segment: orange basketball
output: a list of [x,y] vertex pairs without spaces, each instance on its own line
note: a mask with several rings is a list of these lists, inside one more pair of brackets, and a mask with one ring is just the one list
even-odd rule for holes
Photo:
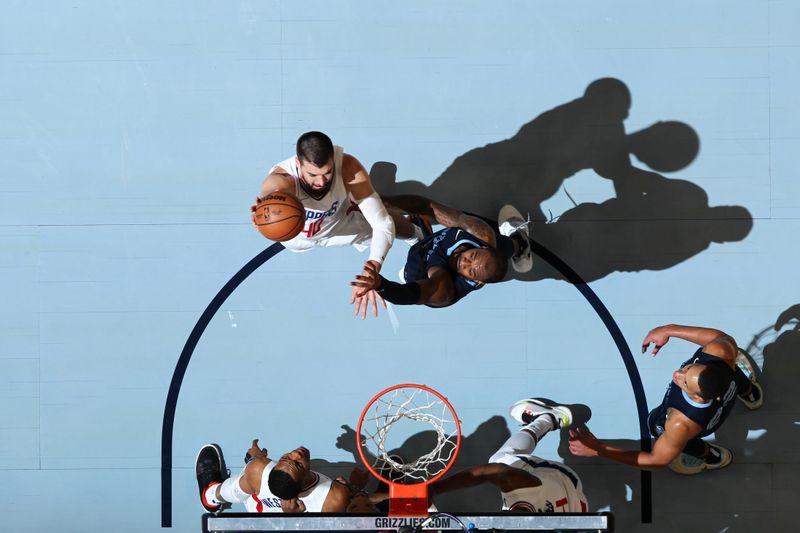
[[252,210],[252,220],[259,232],[267,238],[278,242],[290,240],[299,234],[305,225],[305,211],[303,205],[294,195],[280,191],[275,191],[260,200]]

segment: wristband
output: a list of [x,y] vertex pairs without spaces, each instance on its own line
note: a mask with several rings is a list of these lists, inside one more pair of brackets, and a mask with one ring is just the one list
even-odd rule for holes
[[421,288],[419,284],[414,282],[410,283],[402,284],[390,281],[380,276],[381,280],[381,284],[376,290],[385,300],[398,305],[413,305],[419,302],[421,294]]

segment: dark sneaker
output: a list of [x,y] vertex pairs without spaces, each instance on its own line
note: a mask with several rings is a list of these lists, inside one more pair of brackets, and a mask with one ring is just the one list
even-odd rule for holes
[[731,463],[732,459],[732,455],[731,451],[719,445],[708,443],[709,451],[704,457],[700,458],[688,454],[682,453],[668,465],[672,471],[685,475],[690,475],[697,474],[705,470],[711,470],[723,468]]
[[708,443],[709,451],[705,458],[706,469],[710,470],[722,468],[731,463],[732,459],[732,452],[726,448],[718,445]]
[[218,512],[230,507],[230,504],[214,505],[207,501],[205,497],[205,493],[210,484],[217,484],[221,483],[231,475],[226,467],[223,454],[221,448],[215,444],[207,444],[200,449],[196,461],[196,473],[200,495],[201,502],[204,508],[209,512]]
[[748,409],[753,410],[759,409],[763,404],[763,391],[760,384],[752,381],[750,390],[747,394],[741,395],[737,394],[737,399],[745,405]]

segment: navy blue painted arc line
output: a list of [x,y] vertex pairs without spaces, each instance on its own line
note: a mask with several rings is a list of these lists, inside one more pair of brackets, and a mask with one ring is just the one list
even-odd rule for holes
[[175,412],[181,385],[191,357],[203,333],[213,317],[225,301],[244,280],[263,264],[285,248],[281,243],[275,243],[261,252],[240,269],[219,291],[202,314],[188,337],[175,368],[167,396],[162,427],[161,466],[161,527],[172,527],[172,444]]
[[[172,466],[172,441],[175,410],[181,384],[191,356],[202,334],[215,313],[237,286],[260,266],[283,249],[281,243],[276,243],[255,257],[236,273],[217,294],[201,316],[188,338],[175,369],[167,398],[162,429],[161,503],[162,507],[162,527],[171,527],[172,514],[171,470]],[[581,292],[601,319],[614,340],[626,366],[634,392],[639,417],[642,449],[648,451],[650,447],[649,434],[646,425],[647,408],[642,383],[633,357],[616,323],[608,310],[584,280],[572,269],[557,256],[538,243],[532,240],[532,250],[557,270]],[[651,472],[641,471],[641,487],[642,523],[650,523],[652,519],[652,489]]]
[[[565,276],[590,304],[605,325],[616,345],[625,365],[635,398],[640,429],[641,449],[645,451],[650,451],[650,437],[647,422],[648,411],[644,389],[635,360],[623,336],[619,327],[604,304],[584,280],[568,265],[552,252],[532,239],[531,244],[532,251]],[[641,470],[641,517],[643,523],[650,523],[652,519],[652,480],[651,471]]]

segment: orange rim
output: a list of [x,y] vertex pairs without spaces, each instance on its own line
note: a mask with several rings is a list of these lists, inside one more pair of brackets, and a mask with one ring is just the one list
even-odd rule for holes
[[[366,405],[361,413],[356,431],[357,449],[362,462],[371,474],[383,481],[391,486],[414,485],[419,485],[426,486],[436,481],[446,474],[454,464],[458,456],[461,442],[461,428],[459,419],[455,410],[446,397],[435,390],[427,386],[419,384],[399,384],[388,388],[375,395]],[[364,418],[371,406],[382,396],[392,391],[404,388],[415,388],[424,390],[434,395],[441,400],[452,414],[456,427],[456,440],[454,452],[442,471],[431,478],[427,480],[414,483],[402,484],[396,483],[384,477],[376,470],[372,466],[365,456],[361,439],[361,430]]]

